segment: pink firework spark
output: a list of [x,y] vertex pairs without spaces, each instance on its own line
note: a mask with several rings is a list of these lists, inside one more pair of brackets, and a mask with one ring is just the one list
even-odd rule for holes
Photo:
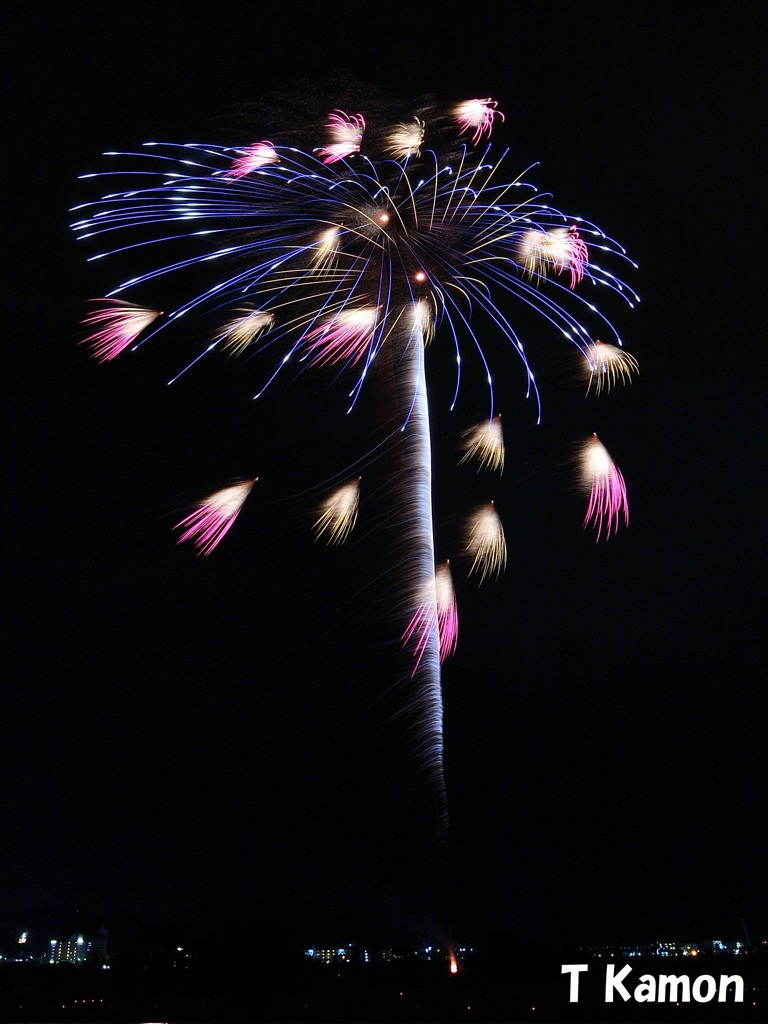
[[268,141],[262,141],[251,145],[241,150],[241,155],[236,158],[227,173],[227,177],[234,178],[242,178],[253,171],[273,163],[279,162],[279,158],[272,142]]
[[411,679],[415,676],[425,652],[428,648],[430,636],[435,625],[434,605],[426,603],[418,606],[402,636],[403,646],[407,646],[411,641],[415,640],[413,655],[415,660],[414,668],[411,674]]
[[416,674],[422,659],[428,647],[431,633],[437,624],[439,639],[439,658],[441,663],[456,651],[458,635],[458,621],[456,597],[448,560],[435,568],[434,583],[434,601],[429,598],[418,606],[402,636],[402,642],[405,647],[414,641],[413,655],[415,660],[412,677]]
[[331,136],[332,141],[326,146],[319,149],[319,155],[324,157],[324,164],[332,164],[359,152],[365,127],[365,120],[362,114],[348,115],[339,109],[328,115],[327,128]]
[[83,319],[83,325],[89,327],[98,327],[96,331],[82,341],[91,346],[92,355],[101,362],[112,360],[133,343],[145,329],[160,316],[161,312],[120,300],[112,299],[97,299],[92,301],[106,304],[104,308],[96,310]]
[[447,561],[437,567],[435,574],[436,599],[439,635],[440,657],[441,662],[452,655],[456,649],[458,637],[458,618],[456,597],[449,562]]
[[476,145],[485,136],[490,136],[492,130],[494,118],[498,115],[503,122],[505,118],[503,113],[497,109],[497,102],[489,98],[466,101],[458,105],[454,112],[460,129],[462,133],[474,128],[472,143]]
[[545,278],[549,267],[553,267],[560,275],[567,267],[571,273],[571,291],[582,280],[588,260],[588,249],[574,224],[568,229],[558,227],[546,230],[534,228],[525,231],[517,240],[517,250],[518,258],[528,276],[540,275]]
[[313,329],[306,336],[309,351],[312,355],[312,363],[319,365],[326,365],[350,360],[352,364],[358,362],[368,347],[372,333],[376,323],[377,307],[356,310],[344,310],[328,323]]
[[192,540],[200,555],[208,555],[215,549],[232,526],[258,477],[250,480],[225,488],[205,498],[192,513],[177,524],[175,528],[184,530],[177,543]]
[[598,541],[604,529],[606,539],[618,529],[620,515],[623,515],[624,525],[628,523],[629,515],[626,486],[622,475],[606,450],[595,434],[584,443],[580,456],[582,481],[590,491],[590,499],[584,522],[584,528],[591,524],[597,531]]
[[570,242],[568,263],[571,273],[571,282],[570,287],[572,291],[576,286],[583,278],[585,268],[588,264],[589,256],[587,247],[574,224],[569,229],[569,238]]

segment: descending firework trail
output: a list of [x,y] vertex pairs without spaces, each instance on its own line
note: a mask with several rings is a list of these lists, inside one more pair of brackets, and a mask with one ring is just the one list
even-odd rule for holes
[[256,480],[254,479],[224,489],[211,495],[198,504],[197,508],[176,526],[183,531],[179,538],[179,543],[192,540],[200,554],[207,555],[213,551],[233,525]]
[[585,361],[588,372],[588,379],[587,390],[593,389],[598,396],[603,390],[608,391],[619,381],[631,381],[632,374],[637,372],[638,368],[637,362],[631,354],[618,347],[604,344],[597,340],[585,354]]
[[83,324],[88,327],[97,327],[93,334],[84,339],[85,343],[90,345],[95,358],[102,362],[111,360],[133,344],[147,327],[162,314],[156,311],[122,301],[102,300],[103,308],[92,312],[84,319]]
[[[599,285],[632,304],[637,298],[610,268],[610,260],[629,262],[622,248],[591,223],[561,214],[535,187],[518,177],[504,181],[501,159],[491,158],[488,139],[501,112],[491,98],[469,100],[443,111],[425,106],[380,125],[371,115],[334,109],[326,115],[325,135],[304,148],[265,140],[234,148],[216,145],[151,143],[141,154],[120,154],[128,166],[108,173],[120,182],[98,202],[85,204],[74,228],[82,238],[115,240],[111,248],[91,256],[131,260],[131,272],[85,320],[94,357],[107,362],[195,317],[212,339],[177,370],[171,384],[215,350],[239,359],[259,354],[272,360],[255,398],[288,366],[318,368],[349,380],[350,411],[384,350],[394,375],[400,410],[398,422],[407,469],[401,476],[401,533],[406,546],[402,642],[411,656],[409,707],[417,724],[419,755],[432,780],[442,838],[446,827],[440,661],[455,649],[458,620],[450,568],[436,568],[431,485],[431,446],[424,349],[433,339],[453,349],[456,369],[453,409],[457,401],[466,342],[488,387],[488,420],[464,434],[463,459],[474,459],[482,470],[502,471],[504,446],[485,343],[486,336],[504,339],[522,362],[526,393],[540,407],[538,387],[521,338],[500,298],[515,297],[582,353],[594,394],[630,378],[638,367],[605,315],[575,291],[582,285]],[[607,538],[628,513],[623,478],[602,447],[593,443],[582,464],[582,483],[591,495],[585,523]],[[177,526],[202,554],[210,554],[233,525],[251,486],[248,482],[213,493]],[[501,520],[492,502],[473,513],[462,555],[480,581],[501,572],[508,556]],[[331,543],[343,542],[356,522],[361,480],[339,487],[317,511],[314,532]],[[155,311],[154,293],[171,278],[184,290],[166,315]],[[148,247],[159,255],[152,268],[135,277],[133,258]],[[212,280],[200,291],[200,269],[212,269]],[[142,304],[121,297],[130,290]]]
[[336,544],[343,543],[354,528],[357,518],[359,501],[360,477],[336,489],[324,502],[319,510],[319,515],[314,524],[315,537],[325,537],[329,544]]
[[598,437],[594,435],[582,445],[580,460],[582,485],[590,492],[589,504],[583,525],[594,525],[599,539],[602,531],[608,536],[618,528],[619,520],[622,516],[626,525],[628,518],[628,509],[626,488],[623,477]]
[[413,614],[403,640],[415,649],[414,668],[411,676],[416,685],[413,710],[417,724],[419,756],[428,773],[434,797],[439,837],[445,839],[448,819],[443,760],[443,706],[440,663],[440,637],[435,572],[434,536],[432,506],[432,459],[423,336],[417,325],[409,337],[402,359],[401,371],[405,382],[406,394],[412,394],[412,404],[404,430],[410,483],[403,526],[409,550],[407,571]]

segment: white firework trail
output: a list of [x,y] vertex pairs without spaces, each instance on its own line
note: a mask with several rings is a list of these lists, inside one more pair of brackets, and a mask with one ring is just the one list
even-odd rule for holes
[[416,116],[411,122],[398,124],[390,130],[385,148],[389,155],[398,160],[404,160],[411,157],[419,157],[425,133],[425,122]]
[[493,501],[476,511],[470,521],[466,552],[474,558],[469,574],[479,573],[481,584],[486,577],[499,575],[505,569],[507,558],[507,548],[502,524]]
[[427,299],[420,299],[413,304],[413,322],[414,328],[420,332],[426,346],[433,340],[435,332],[435,319],[433,306]]
[[361,478],[359,477],[346,483],[334,491],[322,504],[319,510],[320,514],[313,524],[316,540],[325,537],[328,543],[333,545],[343,543],[354,528],[357,520]]
[[236,311],[239,315],[236,319],[231,320],[222,330],[217,339],[223,342],[223,347],[230,350],[236,355],[240,355],[245,351],[266,331],[274,324],[274,315],[260,310],[243,309]]
[[340,229],[334,226],[327,229],[320,235],[311,258],[314,267],[319,271],[328,271],[336,267],[338,254],[340,249]]
[[597,396],[604,390],[608,392],[618,382],[631,384],[632,376],[639,371],[638,361],[622,348],[597,341],[586,347],[584,356],[588,373],[587,394],[592,388]]
[[490,422],[486,421],[465,432],[463,442],[464,453],[459,463],[476,459],[479,469],[487,469],[501,473],[504,467],[504,456],[505,452],[501,420],[501,416],[497,415]]
[[415,694],[409,704],[417,722],[418,757],[429,777],[434,797],[439,840],[445,842],[448,823],[447,798],[444,773],[443,706],[440,661],[440,635],[435,573],[432,504],[432,455],[424,354],[424,342],[421,332],[417,329],[410,332],[398,370],[406,394],[412,396],[412,405],[403,429],[407,455],[407,496],[404,511],[407,518],[406,530],[409,548],[407,571],[411,596],[411,613],[409,625],[403,637],[405,643],[415,640],[414,656],[416,663],[412,673]]

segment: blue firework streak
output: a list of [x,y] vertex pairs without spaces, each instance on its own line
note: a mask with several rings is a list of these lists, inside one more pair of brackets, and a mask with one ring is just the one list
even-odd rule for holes
[[[151,254],[152,268],[119,284],[84,322],[97,329],[86,340],[101,361],[155,339],[191,315],[216,324],[206,345],[174,375],[173,382],[217,349],[236,356],[262,353],[266,370],[257,398],[286,365],[335,367],[348,378],[351,410],[379,354],[389,350],[399,392],[406,395],[401,422],[409,468],[404,508],[408,602],[404,641],[413,651],[413,704],[418,710],[421,755],[433,781],[443,837],[447,821],[444,783],[440,658],[455,647],[456,615],[450,572],[442,566],[436,578],[431,499],[431,457],[424,349],[433,335],[453,348],[455,359],[454,405],[461,383],[462,349],[468,344],[479,354],[489,392],[488,450],[480,436],[466,450],[490,467],[504,464],[490,368],[480,337],[498,336],[515,350],[524,368],[525,391],[540,407],[538,387],[521,340],[499,300],[510,295],[536,311],[581,351],[595,392],[628,375],[635,361],[613,356],[623,343],[608,319],[574,289],[598,284],[623,296],[630,306],[638,299],[614,273],[590,258],[596,251],[610,263],[630,262],[623,249],[591,223],[562,214],[524,177],[504,178],[505,153],[496,159],[485,141],[500,113],[491,99],[469,101],[425,120],[420,115],[371,132],[371,153],[366,151],[367,117],[336,110],[328,115],[326,144],[309,151],[264,140],[239,149],[214,145],[150,143],[139,153],[107,154],[120,159],[117,190],[79,208],[74,230],[84,239],[108,239],[109,247],[91,257]],[[207,498],[183,535],[208,555],[240,510],[230,488]],[[505,561],[503,529],[494,509],[484,509],[474,518],[467,549],[482,576],[498,571]],[[600,531],[604,507],[615,526],[623,497],[612,493],[614,468],[606,451],[604,460],[591,460],[601,478],[583,481],[594,496],[587,518]],[[185,297],[167,314],[134,303],[173,274]],[[339,517],[357,514],[357,484],[352,509],[347,489],[343,513],[330,497],[320,519],[339,540],[349,531]],[[200,290],[200,266],[211,263],[209,283]],[[450,623],[450,639],[439,634]]]

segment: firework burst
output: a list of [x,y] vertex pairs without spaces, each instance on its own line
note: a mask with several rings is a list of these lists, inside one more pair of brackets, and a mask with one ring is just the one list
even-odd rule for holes
[[455,652],[458,639],[458,618],[456,596],[450,568],[450,563],[447,561],[437,566],[435,573],[435,580],[436,600],[440,646],[440,658],[442,662]]
[[474,558],[469,574],[479,573],[481,584],[486,577],[500,574],[506,566],[507,556],[507,548],[502,524],[493,502],[475,511],[470,520],[466,548],[466,553]]
[[425,122],[416,116],[411,122],[399,124],[389,131],[385,148],[388,154],[397,160],[402,160],[420,156],[425,130]]
[[[456,370],[453,409],[459,397],[465,346],[481,368],[490,408],[486,422],[463,435],[463,458],[500,473],[505,460],[501,423],[496,414],[487,338],[505,343],[521,362],[524,394],[533,398],[540,418],[539,390],[521,335],[511,321],[507,296],[538,312],[547,327],[576,346],[589,363],[590,387],[596,392],[630,376],[637,365],[604,315],[576,292],[583,280],[633,303],[638,299],[611,267],[629,261],[623,249],[591,223],[561,213],[523,176],[508,177],[486,143],[496,122],[505,120],[494,99],[471,99],[443,111],[420,106],[419,114],[374,125],[371,154],[365,153],[366,116],[337,109],[326,116],[327,141],[316,149],[298,148],[290,139],[239,146],[152,144],[139,153],[119,155],[125,166],[109,172],[111,189],[102,199],[79,208],[75,230],[82,238],[109,243],[91,259],[130,253],[131,260],[150,244],[157,262],[121,283],[84,322],[93,332],[86,339],[97,359],[111,359],[127,348],[174,331],[181,318],[223,324],[177,373],[173,381],[220,348],[232,354],[260,354],[258,398],[287,366],[330,368],[346,382],[351,410],[374,363],[387,351],[400,409],[398,426],[406,467],[399,510],[406,547],[402,639],[412,656],[410,705],[418,718],[420,756],[432,779],[443,836],[447,817],[443,773],[441,661],[455,650],[457,630],[456,599],[447,563],[436,568],[431,479],[432,449],[425,363],[425,345],[448,343]],[[628,512],[622,476],[595,438],[582,455],[582,476],[590,495],[586,522],[608,537]],[[214,493],[177,525],[202,554],[210,554],[231,527],[252,486],[253,480]],[[507,557],[502,522],[492,502],[472,515],[464,551],[481,581],[502,571]],[[317,511],[313,532],[331,543],[343,542],[356,522],[360,480],[338,488]],[[182,296],[167,316],[115,296],[149,292],[172,275]],[[209,284],[200,291],[201,267],[210,271]],[[595,343],[595,322],[607,343]],[[569,289],[558,279],[569,272]]]
[[183,531],[179,538],[179,543],[191,540],[201,555],[209,555],[218,545],[233,525],[257,478],[219,490],[201,501],[193,512],[178,523],[175,527]]
[[235,158],[226,175],[231,178],[241,178],[269,164],[278,162],[279,158],[273,144],[266,140],[247,147]]
[[500,415],[493,418],[490,423],[484,422],[465,432],[463,445],[464,454],[459,462],[476,460],[480,469],[485,468],[502,473],[504,465],[504,442]]
[[630,383],[633,375],[638,372],[638,362],[631,354],[616,346],[605,344],[596,340],[585,352],[585,361],[588,374],[587,393],[592,388],[597,396],[604,390],[608,392],[617,382]]
[[315,250],[312,256],[312,263],[318,271],[328,272],[337,266],[337,256],[340,246],[340,229],[334,226],[323,231],[316,243]]
[[498,103],[490,98],[465,101],[455,107],[455,116],[461,132],[464,133],[473,130],[472,143],[476,144],[481,141],[484,136],[490,136],[493,126],[494,118],[498,116],[502,121],[506,120],[502,112],[497,109]]
[[84,343],[89,345],[95,358],[102,362],[112,360],[135,342],[138,337],[163,313],[121,300],[106,299],[94,301],[103,303],[103,308],[94,311],[84,318],[83,326],[97,328],[93,333],[84,339]]
[[218,337],[223,343],[224,348],[230,350],[236,355],[241,354],[249,348],[263,332],[269,329],[274,321],[274,315],[258,310],[243,309],[237,311],[238,316],[227,324]]
[[595,434],[585,442],[581,449],[580,456],[581,478],[584,488],[589,491],[589,503],[583,526],[591,525],[596,529],[598,541],[603,531],[608,538],[617,528],[621,517],[627,525],[629,516],[626,488],[623,476],[612,460],[608,452]]
[[326,127],[331,138],[331,142],[319,150],[319,155],[324,157],[324,164],[333,164],[345,159],[359,152],[365,128],[365,118],[361,115],[348,115],[342,111],[338,110],[329,115]]
[[313,524],[314,531],[317,538],[325,537],[329,544],[339,544],[345,541],[353,529],[357,520],[360,491],[360,477],[355,480],[350,481],[337,489],[323,502],[319,510],[320,514]]
[[570,269],[571,279],[570,287],[572,291],[583,278],[585,268],[588,263],[588,250],[575,225],[568,228],[555,228],[547,230],[531,229],[522,233],[518,239],[517,252],[519,261],[529,277],[546,277],[548,269],[553,268],[559,275],[566,269]]
[[311,330],[306,336],[307,349],[313,362],[320,366],[332,363],[356,363],[365,355],[368,350],[376,322],[377,308],[363,309],[344,309],[330,321]]

